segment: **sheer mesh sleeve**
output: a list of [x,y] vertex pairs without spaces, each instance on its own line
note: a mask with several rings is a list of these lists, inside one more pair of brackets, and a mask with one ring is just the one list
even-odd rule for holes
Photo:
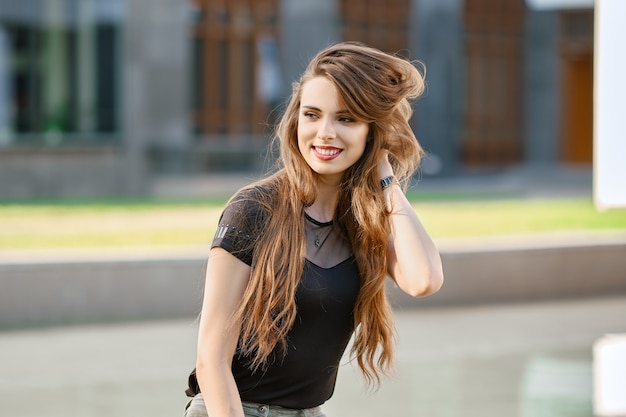
[[247,192],[242,192],[233,199],[226,207],[222,213],[218,225],[211,247],[221,247],[248,265],[252,265],[254,246],[265,222],[266,213],[259,202],[253,198],[253,193]]

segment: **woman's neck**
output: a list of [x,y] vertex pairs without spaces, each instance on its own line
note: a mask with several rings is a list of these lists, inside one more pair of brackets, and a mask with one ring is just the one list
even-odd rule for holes
[[316,220],[322,222],[327,222],[333,220],[337,204],[338,192],[339,189],[337,185],[332,185],[319,180],[317,187],[317,195],[313,204],[306,209],[307,213]]

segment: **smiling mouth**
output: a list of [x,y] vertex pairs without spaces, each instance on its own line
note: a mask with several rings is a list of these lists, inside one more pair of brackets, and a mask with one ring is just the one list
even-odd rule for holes
[[314,145],[313,150],[320,156],[328,158],[331,158],[338,155],[342,150],[342,149],[331,147],[333,148],[319,147],[315,147]]

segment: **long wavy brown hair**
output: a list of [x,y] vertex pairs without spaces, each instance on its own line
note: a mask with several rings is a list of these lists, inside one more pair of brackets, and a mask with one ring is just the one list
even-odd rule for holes
[[286,348],[286,336],[296,317],[295,293],[304,268],[306,249],[304,235],[304,209],[316,200],[317,175],[308,165],[298,149],[297,128],[302,86],[313,77],[326,77],[334,83],[345,106],[354,118],[370,124],[364,155],[344,174],[334,219],[351,243],[360,274],[360,290],[354,310],[355,332],[351,352],[368,383],[378,385],[381,376],[391,371],[394,349],[394,329],[391,309],[386,296],[387,253],[390,228],[377,166],[386,150],[397,178],[404,190],[418,168],[423,152],[409,124],[412,111],[410,101],[418,97],[424,90],[423,66],[359,43],[345,42],[331,46],[317,54],[308,65],[300,80],[294,83],[291,97],[276,130],[275,138],[280,149],[280,167],[274,174],[247,188],[254,189],[253,198],[266,212],[263,230],[255,244],[250,280],[234,322],[242,322],[240,345],[241,354],[250,355],[252,369],[262,366],[276,347]]

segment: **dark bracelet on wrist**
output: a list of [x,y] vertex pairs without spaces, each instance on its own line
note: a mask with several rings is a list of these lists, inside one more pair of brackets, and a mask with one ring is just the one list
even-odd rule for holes
[[389,187],[396,182],[395,178],[392,174],[392,176],[388,176],[380,180],[380,183],[383,190]]

